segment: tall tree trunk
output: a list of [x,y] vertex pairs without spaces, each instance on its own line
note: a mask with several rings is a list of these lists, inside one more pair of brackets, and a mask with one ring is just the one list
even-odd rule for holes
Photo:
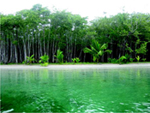
[[28,56],[30,56],[30,52],[31,46],[30,48],[31,45],[30,40],[30,36],[28,34]]
[[76,56],[76,40],[75,38],[74,49],[74,59]]
[[86,53],[84,53],[84,58],[83,62],[85,62],[86,57]]
[[26,44],[25,39],[23,39],[23,43],[24,51],[24,62],[26,59],[27,55]]
[[52,61],[54,64],[54,51],[55,53],[54,48],[55,50],[54,46],[55,47],[54,43],[54,39],[53,38],[52,50]]
[[17,49],[17,45],[15,45],[15,62],[18,63],[18,58]]

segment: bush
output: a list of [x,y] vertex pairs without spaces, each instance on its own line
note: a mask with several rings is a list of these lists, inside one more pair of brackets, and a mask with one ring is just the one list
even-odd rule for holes
[[125,54],[126,59],[124,61],[125,63],[130,62],[130,55],[129,54]]
[[142,61],[145,62],[146,60],[146,58],[143,58]]
[[118,59],[112,58],[114,59],[108,58],[108,61],[112,63],[118,63],[119,62]]
[[130,58],[130,62],[133,62],[134,59],[132,58]]
[[140,57],[138,55],[136,58],[138,62],[140,61]]
[[121,64],[122,63],[126,63],[126,58],[127,60],[126,56],[121,56],[119,59],[119,63]]
[[40,64],[43,66],[48,66],[48,65],[47,61],[46,63]]
[[59,63],[63,63],[63,60],[64,56],[62,51],[61,50],[57,50],[57,55],[53,55],[56,57],[56,61]]
[[47,66],[48,64],[49,56],[45,54],[46,55],[41,56],[40,59],[42,60],[39,60],[39,63],[43,63],[42,66]]
[[77,58],[73,58],[72,61],[75,63],[79,63],[80,61],[80,59],[76,57]]
[[29,63],[30,65],[33,61],[37,61],[32,57],[34,57],[34,53],[33,55],[29,56],[31,57],[27,56],[26,60],[21,63]]

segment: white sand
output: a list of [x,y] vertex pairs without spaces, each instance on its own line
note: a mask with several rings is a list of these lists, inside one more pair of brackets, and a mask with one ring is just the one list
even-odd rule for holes
[[118,68],[142,68],[147,67],[145,68],[150,68],[150,63],[133,63],[131,64],[120,64],[122,65],[116,64],[88,64],[72,65],[49,65],[46,67],[44,67],[40,65],[0,65],[0,69],[41,69],[45,68],[48,69],[55,69],[53,70],[60,69],[109,69],[113,68],[111,69]]

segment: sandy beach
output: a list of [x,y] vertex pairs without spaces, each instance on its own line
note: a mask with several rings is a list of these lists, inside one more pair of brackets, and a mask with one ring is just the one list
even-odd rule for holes
[[134,68],[142,68],[147,67],[145,68],[150,68],[150,63],[133,63],[131,64],[120,64],[122,65],[116,64],[85,64],[69,65],[49,65],[46,67],[44,67],[40,65],[0,65],[0,69],[40,69],[44,68],[57,70],[55,69],[104,69],[119,68],[131,68],[129,67]]

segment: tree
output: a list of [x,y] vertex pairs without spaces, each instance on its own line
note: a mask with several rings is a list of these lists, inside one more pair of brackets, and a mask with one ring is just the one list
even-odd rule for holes
[[[103,44],[107,46],[107,49],[111,50],[113,53],[104,55],[105,52],[100,52],[99,54],[95,54],[94,60],[98,60],[107,61],[108,58],[114,59],[118,59],[122,56],[129,55],[131,59],[135,58],[138,54],[141,58],[145,58],[147,61],[150,60],[148,55],[150,51],[148,42],[150,41],[150,14],[136,13],[128,14],[130,13],[119,13],[116,15],[108,17],[110,18],[104,17],[98,18],[94,20],[89,24],[87,22],[87,17],[82,17],[77,14],[73,14],[64,10],[62,11],[57,10],[51,11],[45,7],[39,4],[35,4],[31,9],[27,10],[22,10],[18,12],[14,15],[7,15],[1,14],[0,25],[0,63],[20,63],[25,60],[26,60],[27,56],[30,56],[34,54],[34,58],[39,62],[41,56],[46,55],[50,56],[48,62],[55,62],[55,55],[57,54],[57,50],[62,50],[64,57],[63,59],[68,62],[72,62],[72,58],[78,57],[81,61],[81,62],[92,61],[92,56],[89,54],[87,54],[82,50],[87,47],[90,47],[92,40],[97,40],[101,47]],[[89,48],[93,51],[95,49]],[[140,41],[140,43],[136,42]]]

